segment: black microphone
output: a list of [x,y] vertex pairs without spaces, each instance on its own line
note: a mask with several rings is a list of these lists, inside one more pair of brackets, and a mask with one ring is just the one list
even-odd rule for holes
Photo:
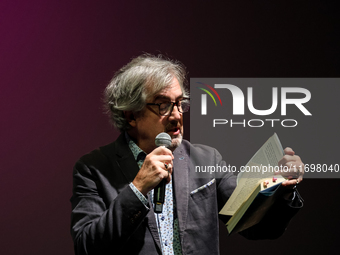
[[[163,206],[165,198],[165,193],[166,181],[164,178],[154,189],[154,212],[157,213],[162,213]],[[158,134],[155,139],[155,143],[157,147],[162,146],[166,146],[164,147],[169,148],[171,144],[171,140],[172,142],[170,135],[164,132]]]

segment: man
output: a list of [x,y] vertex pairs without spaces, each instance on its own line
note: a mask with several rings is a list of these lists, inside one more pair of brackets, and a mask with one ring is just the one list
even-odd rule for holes
[[[236,186],[236,177],[229,172],[222,178],[193,178],[193,171],[189,165],[226,165],[221,156],[215,149],[201,145],[193,145],[183,139],[183,115],[189,108],[189,100],[185,85],[185,70],[179,63],[148,55],[144,55],[134,59],[118,71],[106,89],[106,101],[113,123],[122,132],[117,140],[84,156],[76,163],[73,176],[74,180],[72,203],[72,233],[76,254],[219,254],[218,231],[218,213],[230,196]],[[284,198],[278,199],[273,208],[260,223],[240,233],[249,239],[276,238],[282,234],[291,218],[302,205],[299,195],[292,187],[302,181],[302,174],[282,184],[288,187]],[[153,190],[164,178],[167,182],[163,212],[157,215],[153,210]],[[279,163],[283,165],[303,167],[301,160],[290,148],[286,148],[284,157]],[[155,138],[160,132],[166,132],[171,136],[172,142],[170,148],[156,147]],[[270,224],[272,219],[280,215],[281,221],[274,226]]]

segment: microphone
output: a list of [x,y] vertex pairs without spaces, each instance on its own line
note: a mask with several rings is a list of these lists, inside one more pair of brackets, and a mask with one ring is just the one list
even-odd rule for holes
[[[166,181],[164,178],[154,189],[154,212],[157,213],[162,213],[163,206],[165,198],[165,191]],[[155,139],[155,143],[157,147],[162,146],[166,146],[164,147],[169,148],[171,144],[171,140],[172,142],[170,135],[164,132],[158,134]]]

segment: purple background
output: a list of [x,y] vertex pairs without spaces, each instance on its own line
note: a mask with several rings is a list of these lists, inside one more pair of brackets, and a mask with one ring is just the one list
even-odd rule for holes
[[[0,66],[1,88],[0,100],[1,124],[1,211],[0,254],[73,254],[73,246],[69,230],[71,207],[69,201],[72,189],[72,167],[79,157],[97,147],[113,141],[119,134],[108,123],[107,117],[102,113],[101,94],[114,72],[131,58],[145,52],[157,54],[162,53],[181,61],[188,67],[189,77],[339,77],[339,25],[336,1],[246,1],[240,1],[236,3],[208,1],[52,1],[33,0],[29,1],[1,0],[0,5]],[[332,254],[338,242],[339,212],[337,202],[340,198],[338,190],[339,180],[308,180],[299,187],[306,201],[306,206],[294,219],[286,234],[277,241],[250,242],[236,235],[221,241],[221,253],[269,252],[278,247],[277,254],[303,254],[312,253]],[[186,122],[187,138],[190,125]],[[227,232],[222,228],[223,235]]]

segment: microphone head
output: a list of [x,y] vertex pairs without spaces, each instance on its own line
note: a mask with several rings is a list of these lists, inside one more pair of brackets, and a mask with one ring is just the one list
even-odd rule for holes
[[171,139],[170,135],[164,132],[163,132],[159,134],[158,134],[155,139],[155,143],[157,147],[162,146],[164,146],[168,148],[171,146],[172,139]]

